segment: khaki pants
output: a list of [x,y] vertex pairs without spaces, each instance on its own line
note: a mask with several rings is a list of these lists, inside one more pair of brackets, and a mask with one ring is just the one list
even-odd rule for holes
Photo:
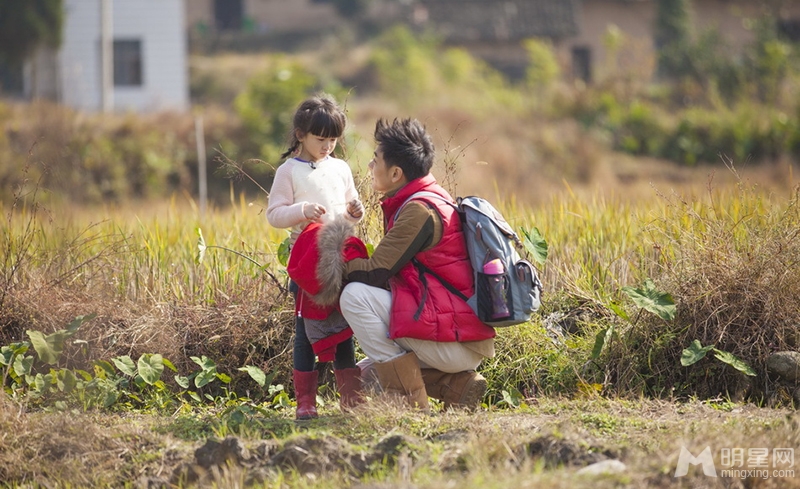
[[389,339],[389,321],[392,297],[390,291],[356,282],[349,284],[343,289],[340,300],[341,311],[354,333],[364,353],[372,360],[378,362],[386,362],[412,351],[417,355],[421,368],[432,368],[449,373],[454,373],[477,369],[484,356],[465,347],[459,342],[440,342],[408,338]]

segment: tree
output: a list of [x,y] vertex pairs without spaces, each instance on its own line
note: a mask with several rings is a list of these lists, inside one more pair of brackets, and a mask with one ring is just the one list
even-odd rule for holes
[[0,0],[0,61],[5,61],[11,66],[19,66],[38,49],[43,46],[58,48],[62,40],[64,13],[63,0]]
[[689,0],[658,0],[655,24],[655,45],[658,55],[658,72],[663,76],[676,78],[686,74],[690,69],[688,53],[691,42],[689,7]]
[[744,63],[745,71],[752,84],[756,87],[758,95],[762,101],[772,104],[779,103],[780,87],[791,71],[792,55],[792,45],[784,42],[780,39],[776,17],[767,14],[753,23],[755,36],[753,43],[746,49]]

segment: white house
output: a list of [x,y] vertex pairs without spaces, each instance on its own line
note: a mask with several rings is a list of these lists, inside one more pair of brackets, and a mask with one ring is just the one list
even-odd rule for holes
[[[42,96],[82,110],[97,111],[107,109],[118,111],[186,110],[189,106],[186,29],[184,0],[65,0],[65,20],[62,46],[57,53],[41,53],[27,65],[24,75],[24,89],[28,97]],[[109,66],[113,66],[104,100],[102,33],[103,29],[103,12],[106,12],[108,44]]]

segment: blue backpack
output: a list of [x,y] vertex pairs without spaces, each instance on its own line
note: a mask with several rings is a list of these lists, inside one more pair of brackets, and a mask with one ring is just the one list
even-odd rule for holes
[[[538,310],[541,304],[542,285],[535,267],[529,262],[520,258],[516,248],[522,248],[521,240],[504,218],[487,200],[476,196],[460,197],[454,203],[433,192],[420,191],[410,196],[400,207],[395,215],[410,201],[420,197],[437,199],[448,203],[458,212],[474,277],[474,295],[467,297],[432,270],[415,260],[415,264],[421,271],[434,277],[451,292],[466,301],[482,322],[495,328],[511,326],[528,322],[532,314]],[[505,296],[504,316],[498,318],[493,305],[492,295],[493,283],[498,277],[484,273],[484,265],[496,258],[502,262],[504,272],[500,278]]]

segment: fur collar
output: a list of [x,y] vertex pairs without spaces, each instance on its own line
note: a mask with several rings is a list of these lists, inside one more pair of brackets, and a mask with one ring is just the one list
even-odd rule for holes
[[319,259],[316,269],[317,279],[321,286],[320,292],[311,299],[320,306],[328,306],[337,304],[341,290],[345,263],[344,249],[347,242],[354,234],[354,225],[341,216],[333,221],[322,226],[319,232],[318,241]]

